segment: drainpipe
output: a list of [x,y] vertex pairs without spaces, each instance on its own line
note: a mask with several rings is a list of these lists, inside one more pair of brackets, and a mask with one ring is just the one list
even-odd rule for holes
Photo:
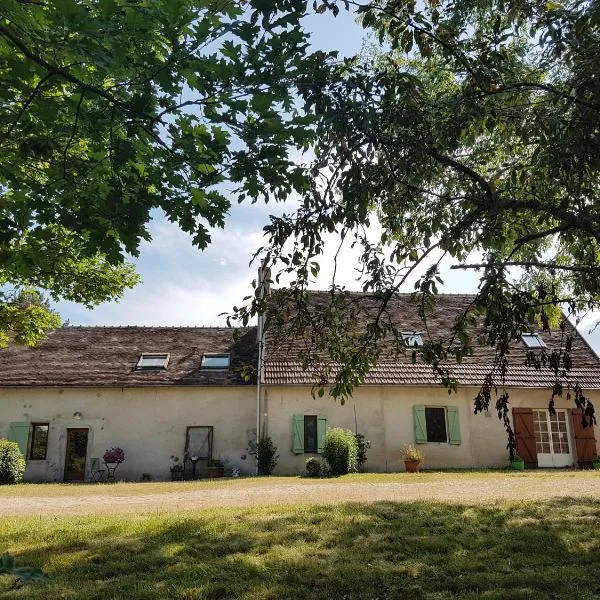
[[[259,442],[261,435],[261,414],[262,392],[263,364],[264,342],[264,314],[260,313],[257,319],[257,336],[258,354],[257,377],[256,417],[256,441]],[[270,269],[268,269],[263,261],[258,271],[258,276],[259,296],[261,300],[270,292]],[[256,466],[256,473],[258,476],[258,457],[257,455]]]

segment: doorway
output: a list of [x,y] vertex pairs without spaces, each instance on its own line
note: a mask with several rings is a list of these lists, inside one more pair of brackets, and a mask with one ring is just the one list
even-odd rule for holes
[[533,420],[538,466],[543,468],[554,467],[566,467],[570,466],[574,463],[566,410],[556,410],[554,415],[547,410],[533,410]]
[[67,428],[67,437],[65,458],[64,481],[70,482],[80,481],[84,481],[86,468],[87,456],[88,436],[89,430],[86,428]]

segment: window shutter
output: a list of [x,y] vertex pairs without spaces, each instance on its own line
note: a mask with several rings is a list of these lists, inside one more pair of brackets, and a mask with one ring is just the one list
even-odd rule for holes
[[300,454],[304,453],[304,415],[294,415],[292,422],[292,432],[293,444],[292,449],[295,454]]
[[461,443],[460,424],[458,407],[454,406],[447,406],[448,426],[448,433],[449,443],[455,445],[460,445]]
[[15,422],[9,424],[9,440],[17,443],[23,456],[26,456],[27,452],[27,448],[29,436],[29,431],[30,427],[29,423],[23,422]]
[[427,439],[425,413],[425,405],[414,405],[414,417],[415,439],[415,443],[420,444],[427,443]]
[[317,442],[318,446],[317,453],[323,453],[325,437],[327,429],[327,419],[322,416],[317,416]]

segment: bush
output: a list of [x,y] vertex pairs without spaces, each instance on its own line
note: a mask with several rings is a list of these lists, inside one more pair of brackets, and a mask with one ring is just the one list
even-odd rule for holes
[[311,457],[306,460],[305,464],[307,476],[315,478],[320,477],[323,473],[323,468],[324,466],[321,460],[315,457]]
[[275,468],[278,462],[279,456],[277,453],[277,448],[269,436],[262,436],[256,446],[256,450],[258,466],[258,475],[271,475]]
[[357,447],[357,468],[360,472],[365,466],[367,461],[367,451],[370,447],[371,443],[370,441],[366,439],[364,435],[360,433],[356,433],[355,436]]
[[106,450],[103,456],[103,461],[106,463],[112,463],[121,464],[125,459],[124,451],[119,447],[113,447]]
[[420,449],[411,444],[403,446],[401,450],[401,456],[403,460],[411,462],[415,462],[417,461],[422,463],[424,460],[424,456]]
[[25,461],[16,442],[12,442],[5,439],[0,438],[0,485],[5,484],[13,484],[22,481],[25,468]]
[[332,428],[327,431],[324,442],[323,455],[329,466],[332,475],[341,475],[357,470],[357,458],[358,450],[355,435],[349,430],[338,428]]

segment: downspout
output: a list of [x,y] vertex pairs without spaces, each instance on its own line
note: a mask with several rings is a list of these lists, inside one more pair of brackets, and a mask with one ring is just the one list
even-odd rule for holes
[[[263,365],[264,341],[264,315],[262,312],[258,314],[257,323],[257,336],[258,354],[257,377],[256,418],[256,440],[258,445],[261,438],[261,415],[262,393]],[[258,273],[259,297],[262,301],[264,296],[270,292],[270,271],[263,262],[259,268]],[[258,453],[256,456],[256,473],[258,476]]]
[[[257,382],[256,409],[256,434],[257,450],[260,438],[261,418],[260,414],[261,406],[261,394],[262,390],[261,386],[262,380],[262,362],[263,340],[263,316],[262,314],[258,316],[257,338],[258,350]],[[258,451],[256,454],[256,474],[259,475],[258,456]]]

